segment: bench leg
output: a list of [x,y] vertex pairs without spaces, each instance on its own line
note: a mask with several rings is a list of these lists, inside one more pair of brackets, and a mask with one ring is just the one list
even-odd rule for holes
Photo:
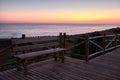
[[54,53],[54,61],[57,61],[57,53]]
[[59,58],[60,58],[62,63],[64,63],[65,59],[64,55],[65,51],[63,51],[59,53]]
[[27,66],[27,60],[24,60],[23,65],[23,73],[26,75],[28,73]]
[[62,55],[62,61],[60,62],[64,63],[65,59],[64,54],[65,52],[63,50]]
[[21,60],[19,59],[17,59],[17,71],[21,71],[22,70],[20,66],[21,64]]

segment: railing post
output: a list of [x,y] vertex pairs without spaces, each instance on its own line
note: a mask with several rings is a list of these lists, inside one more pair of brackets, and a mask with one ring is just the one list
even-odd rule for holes
[[115,35],[115,50],[117,47],[117,32]]
[[[62,42],[62,48],[65,48],[66,47],[65,43],[66,45],[66,33],[63,33],[62,39],[63,37]],[[62,54],[62,63],[64,63],[65,59],[64,54],[65,56],[65,51],[63,51]]]
[[120,47],[120,34],[117,34],[118,40],[118,46],[116,47]]
[[62,48],[62,33],[59,33],[59,47]]
[[25,34],[22,34],[22,39],[25,39],[26,35],[25,37]]
[[[24,34],[22,34],[22,39],[25,39],[26,37],[26,35]],[[22,51],[22,53],[25,53],[25,51]]]
[[105,51],[106,47],[105,49],[106,43],[106,35],[104,31],[103,34],[103,53],[105,53]]
[[67,47],[66,46],[66,33],[64,33],[63,36],[63,48]]
[[88,60],[89,52],[89,34],[86,34],[86,38],[85,47],[85,52],[86,56],[85,54],[86,58],[87,63],[89,59]]

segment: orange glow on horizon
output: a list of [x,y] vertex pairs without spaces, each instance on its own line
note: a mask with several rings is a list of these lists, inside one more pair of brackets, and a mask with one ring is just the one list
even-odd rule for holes
[[96,11],[97,12],[91,13],[93,12],[86,13],[88,12],[82,12],[74,13],[74,12],[69,14],[69,12],[65,12],[61,13],[57,12],[52,13],[46,12],[47,13],[41,12],[18,12],[14,13],[13,11],[13,13],[3,12],[0,13],[0,22],[20,22],[35,23],[93,23],[95,24],[100,23],[104,23],[108,24],[106,23],[116,24],[120,24],[120,15],[118,13],[114,13],[108,14],[108,12],[101,13]]
[[31,23],[79,23],[77,24],[87,23],[100,24],[98,23],[113,24],[120,24],[120,0],[67,0],[63,1],[59,0],[42,0],[44,1],[38,0],[29,0],[31,1],[23,0],[11,0],[13,1],[7,0],[1,0],[0,3],[0,23],[4,22],[19,23],[26,23],[24,22]]

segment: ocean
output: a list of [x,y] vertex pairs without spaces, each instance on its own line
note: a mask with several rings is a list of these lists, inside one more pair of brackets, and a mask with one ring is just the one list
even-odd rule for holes
[[55,36],[59,34],[59,32],[65,32],[69,35],[80,34],[91,32],[98,31],[100,31],[113,28],[120,27],[120,24],[113,24],[115,25],[111,24],[113,25],[109,24],[7,24],[3,23],[5,24],[0,24],[0,38],[10,38],[21,37],[22,34],[27,34],[25,35],[29,37],[34,36]]

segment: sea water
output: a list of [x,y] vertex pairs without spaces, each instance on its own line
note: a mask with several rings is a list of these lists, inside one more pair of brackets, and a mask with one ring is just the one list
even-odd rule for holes
[[113,28],[120,27],[120,25],[118,24],[114,25],[116,24],[112,25],[114,24],[110,25],[112,24],[4,24],[6,23],[2,24],[4,23],[0,24],[0,38],[8,38],[21,37],[22,34],[27,34],[25,35],[29,37],[34,36],[55,36],[59,34],[61,32],[65,32],[69,35],[80,34],[92,32],[96,31],[100,31]]

